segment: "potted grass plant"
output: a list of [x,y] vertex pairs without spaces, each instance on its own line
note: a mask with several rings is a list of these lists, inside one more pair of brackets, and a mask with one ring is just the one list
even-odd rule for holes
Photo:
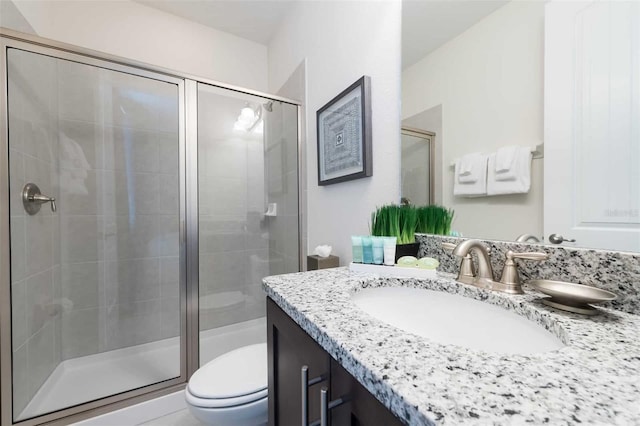
[[440,235],[450,235],[452,222],[454,215],[454,211],[438,205],[429,205],[425,206],[417,207],[417,222],[415,232],[420,233]]
[[418,218],[418,211],[414,206],[402,205],[385,205],[377,209],[372,213],[371,220],[371,236],[378,236],[396,237],[396,260],[403,256],[417,256],[419,244],[415,242],[415,234]]
[[396,205],[390,204],[378,208],[371,214],[371,236],[378,236],[397,237],[396,250],[396,261],[403,256],[417,256],[419,245],[415,240],[415,232],[420,233],[440,235],[450,235],[454,211],[438,205],[430,205],[417,207],[409,205]]

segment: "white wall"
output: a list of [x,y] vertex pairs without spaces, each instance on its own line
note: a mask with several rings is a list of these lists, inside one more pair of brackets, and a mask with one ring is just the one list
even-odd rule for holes
[[[213,29],[129,0],[82,0],[68,1],[14,0],[14,4],[37,34],[43,37],[132,59],[256,90],[267,91],[267,49],[264,45]],[[25,26],[16,27],[16,19],[3,18],[0,22],[2,26],[20,30]]]
[[527,194],[472,198],[453,197],[453,172],[449,165],[456,158],[471,152],[491,152],[504,145],[534,145],[543,142],[543,59],[544,37],[544,2],[524,2],[514,1],[499,9],[413,66],[406,69],[402,75],[402,117],[407,118],[438,105],[442,105],[442,160],[443,204],[456,210],[453,228],[468,236],[512,240],[522,233],[542,234],[543,171],[541,160],[533,160],[531,191]]
[[0,25],[21,32],[31,34],[35,34],[34,30],[26,20],[15,5],[13,1],[9,0],[0,0]]
[[[269,91],[276,92],[305,58],[307,77],[306,99],[307,141],[307,174],[308,248],[312,251],[318,244],[331,244],[342,265],[351,261],[350,235],[367,234],[371,211],[381,204],[399,201],[400,187],[399,169],[400,163],[400,86],[401,3],[394,1],[383,2],[301,2],[296,4],[269,45]],[[370,75],[372,85],[372,117],[373,177],[321,187],[317,185],[316,111],[363,75]]]

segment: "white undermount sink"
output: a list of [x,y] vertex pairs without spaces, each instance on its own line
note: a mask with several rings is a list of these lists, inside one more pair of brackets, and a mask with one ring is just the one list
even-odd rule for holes
[[536,323],[498,306],[454,294],[423,289],[400,287],[381,287],[363,289],[353,294],[352,299],[355,305],[370,315],[392,326],[442,344],[450,344],[481,351],[509,354],[530,354],[551,351],[561,348],[565,345],[555,336]]

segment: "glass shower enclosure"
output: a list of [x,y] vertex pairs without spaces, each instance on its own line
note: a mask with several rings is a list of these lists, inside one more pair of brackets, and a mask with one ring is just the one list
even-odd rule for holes
[[66,422],[88,416],[92,410],[123,405],[180,389],[199,365],[237,347],[266,340],[264,300],[260,279],[270,274],[299,270],[298,141],[298,104],[135,64],[130,65],[117,58],[89,56],[68,46],[62,49],[2,30],[2,132],[0,138],[0,396],[2,424],[33,425],[51,421]]
[[231,91],[199,82],[197,88],[198,122],[198,146],[199,300],[200,366],[223,353],[248,344],[266,342],[265,301],[260,279],[268,275],[297,271],[299,266],[298,237],[297,106],[249,94]]

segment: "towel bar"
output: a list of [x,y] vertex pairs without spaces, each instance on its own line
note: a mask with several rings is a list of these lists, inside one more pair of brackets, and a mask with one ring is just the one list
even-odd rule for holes
[[[531,146],[532,159],[536,159],[543,158],[544,156],[544,144],[539,144],[532,147]],[[450,169],[455,167],[455,161],[449,165]]]

